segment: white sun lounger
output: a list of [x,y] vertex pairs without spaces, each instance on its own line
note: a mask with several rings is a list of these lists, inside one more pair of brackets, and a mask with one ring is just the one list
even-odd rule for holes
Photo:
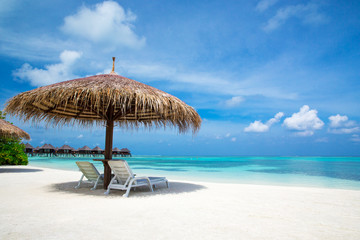
[[76,163],[83,174],[79,181],[78,185],[74,188],[78,189],[83,180],[84,176],[85,177],[92,183],[94,183],[93,189],[92,187],[91,190],[95,190],[99,182],[103,182],[103,174],[100,174],[96,168],[92,163],[88,162],[83,162],[85,161],[79,162],[80,161],[76,162]]
[[153,193],[153,185],[155,188],[157,184],[161,183],[165,183],[169,189],[169,185],[168,180],[164,177],[136,177],[133,173],[127,162],[124,160],[113,160],[108,162],[108,163],[114,174],[114,176],[111,180],[107,190],[105,193],[106,195],[110,193],[110,189],[126,190],[126,193],[122,195],[127,198],[132,187],[133,188],[144,186],[148,186]]

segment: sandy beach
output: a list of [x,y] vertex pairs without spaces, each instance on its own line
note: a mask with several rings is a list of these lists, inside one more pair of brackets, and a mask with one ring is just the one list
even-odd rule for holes
[[154,193],[148,192],[146,188],[130,193],[130,198],[123,198],[121,191],[113,191],[106,197],[102,188],[90,192],[90,185],[84,185],[79,189],[73,189],[81,175],[79,172],[20,166],[1,166],[0,171],[0,193],[1,197],[0,218],[0,239],[152,239],[328,239],[360,239],[360,191],[332,189],[232,184],[222,184],[199,182],[187,182],[170,179],[171,188],[157,188]]

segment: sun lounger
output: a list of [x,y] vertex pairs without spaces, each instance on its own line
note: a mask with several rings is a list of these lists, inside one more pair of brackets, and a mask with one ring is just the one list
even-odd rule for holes
[[84,176],[85,177],[92,183],[94,183],[93,189],[92,187],[91,190],[95,190],[99,182],[103,182],[103,174],[100,174],[93,164],[89,162],[83,162],[85,161],[79,162],[80,161],[76,162],[76,163],[80,170],[83,174],[78,184],[75,188],[78,189],[83,180]]
[[153,193],[153,185],[155,188],[157,184],[161,183],[165,183],[169,189],[169,185],[168,180],[164,177],[139,177],[135,176],[132,171],[128,164],[125,160],[113,160],[108,162],[108,163],[114,174],[114,176],[111,180],[107,190],[105,193],[106,195],[110,193],[110,189],[126,190],[126,193],[122,195],[127,198],[132,187],[133,188],[144,186],[148,186]]

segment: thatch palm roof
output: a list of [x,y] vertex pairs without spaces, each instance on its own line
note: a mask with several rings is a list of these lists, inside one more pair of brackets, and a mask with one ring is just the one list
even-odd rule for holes
[[50,149],[55,150],[55,147],[50,144],[45,144],[42,146],[38,148],[41,149]]
[[126,148],[122,148],[120,151],[120,152],[129,153],[130,153],[130,150]]
[[8,122],[6,120],[0,119],[0,136],[16,138],[23,138],[29,140],[30,140],[30,138],[29,134],[24,131],[23,130]]
[[34,148],[31,144],[27,143],[25,145],[26,150],[27,149],[34,149]]
[[115,152],[120,152],[120,149],[116,147],[115,148],[114,147],[112,151]]
[[84,147],[78,149],[78,151],[91,151],[91,150],[88,146],[84,146]]
[[60,147],[59,150],[69,150],[73,151],[74,150],[71,146],[67,145],[64,145]]
[[125,128],[143,126],[147,127],[158,126],[173,126],[178,127],[180,133],[190,130],[196,132],[201,127],[201,118],[195,110],[177,98],[167,93],[147,85],[128,78],[123,77],[114,73],[97,75],[58,83],[42,87],[19,94],[8,101],[5,110],[8,113],[19,117],[25,120],[44,121],[55,124],[77,123],[83,126],[88,126],[94,123],[103,124],[106,120],[110,120]]
[[102,149],[98,146],[96,146],[96,147],[91,150],[94,151],[103,151],[103,149]]

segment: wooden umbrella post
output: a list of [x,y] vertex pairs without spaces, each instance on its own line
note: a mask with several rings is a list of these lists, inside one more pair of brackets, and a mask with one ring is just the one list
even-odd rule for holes
[[113,137],[113,130],[114,126],[113,115],[114,110],[112,106],[111,106],[108,111],[108,119],[106,123],[106,128],[105,147],[105,158],[103,162],[104,168],[104,189],[108,189],[107,188],[110,183],[111,179],[111,169],[109,165],[108,166],[108,161],[112,159],[112,155]]
[[104,189],[108,189],[107,188],[111,180],[111,169],[108,163],[108,161],[112,159],[112,155],[113,137],[113,132],[114,122],[109,120],[107,122],[106,129],[105,148],[105,158],[103,162],[104,168]]

